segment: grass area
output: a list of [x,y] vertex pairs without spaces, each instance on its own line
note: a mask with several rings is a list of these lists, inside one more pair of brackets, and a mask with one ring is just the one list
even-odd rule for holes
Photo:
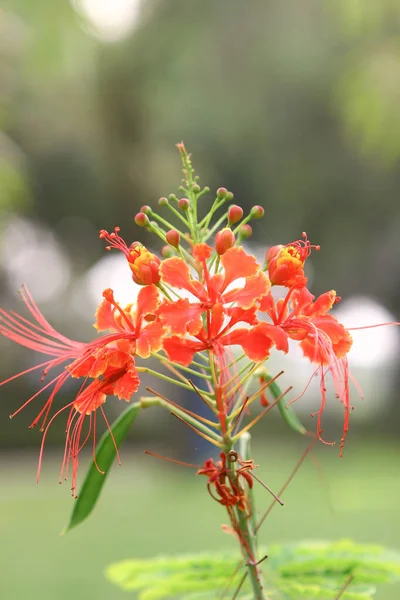
[[[41,484],[35,486],[35,456],[22,454],[0,457],[0,473],[2,484],[0,503],[0,562],[1,566],[0,595],[1,600],[88,600],[118,600],[127,596],[104,581],[103,570],[108,563],[131,556],[144,557],[160,554],[234,547],[234,540],[222,532],[220,524],[226,521],[223,509],[207,495],[205,478],[195,477],[193,471],[146,457],[136,447],[125,447],[122,454],[124,468],[114,468],[101,499],[92,517],[84,524],[63,537],[58,534],[65,524],[73,501],[68,494],[68,484],[57,486],[58,463],[47,454]],[[262,533],[262,543],[309,538],[352,538],[361,542],[374,542],[400,549],[400,447],[383,442],[366,443],[354,440],[347,445],[345,458],[338,460],[336,449],[320,447],[318,453],[322,477],[311,460],[307,460],[285,494],[285,507],[275,507],[265,524]],[[257,474],[276,491],[283,484],[301,452],[301,445],[286,444],[283,451],[275,440],[265,444],[255,443],[255,460],[264,463]],[[400,597],[400,584],[381,589],[376,599],[394,600]],[[261,486],[257,491],[257,503],[261,510],[269,504],[268,494]]]

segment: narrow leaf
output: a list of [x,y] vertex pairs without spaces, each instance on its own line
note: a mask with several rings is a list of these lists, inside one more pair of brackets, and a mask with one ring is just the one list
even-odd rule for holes
[[136,418],[140,407],[140,403],[135,403],[127,408],[111,426],[112,436],[109,430],[106,431],[98,443],[96,450],[96,461],[99,468],[104,474],[99,472],[94,461],[92,463],[87,473],[79,494],[74,504],[73,510],[68,524],[61,534],[64,534],[87,518],[93,509],[98,499],[109,472],[112,464],[116,457],[116,452],[114,444],[119,448],[127,435],[131,426]]

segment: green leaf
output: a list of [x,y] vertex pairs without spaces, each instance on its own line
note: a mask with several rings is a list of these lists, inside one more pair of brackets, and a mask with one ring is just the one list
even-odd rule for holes
[[[400,579],[400,554],[372,545],[360,545],[348,540],[336,542],[305,542],[272,546],[265,561],[266,569],[267,594],[271,599],[290,600],[334,600],[341,591],[341,600],[371,600],[375,593],[374,583],[389,583]],[[176,598],[191,600],[216,600],[224,594],[227,598],[232,597],[244,573],[243,566],[237,568],[241,561],[237,555],[228,553],[164,557],[147,560],[136,559],[119,562],[107,568],[106,577],[122,590],[139,592],[138,600],[158,600]],[[242,600],[253,598],[246,581],[236,597]],[[342,590],[351,574],[353,579],[346,589]]]
[[[111,565],[106,572],[107,579],[119,587],[128,591],[140,591],[139,600],[157,600],[176,597],[197,600],[215,599],[222,596],[222,592],[229,587],[231,594],[235,591],[242,576],[242,571],[235,574],[240,558],[235,554],[222,553],[218,554],[205,554],[164,557],[147,560],[127,560]],[[237,597],[243,600],[247,597],[251,598],[248,587],[243,586],[240,593]]]
[[96,461],[99,468],[103,473],[99,472],[94,461],[92,463],[87,473],[78,497],[75,502],[73,510],[68,524],[62,533],[64,534],[87,518],[93,509],[98,499],[112,464],[116,457],[115,443],[118,449],[127,435],[131,426],[136,418],[140,407],[140,403],[135,403],[127,408],[111,426],[112,436],[109,430],[106,431],[98,443],[96,450]]

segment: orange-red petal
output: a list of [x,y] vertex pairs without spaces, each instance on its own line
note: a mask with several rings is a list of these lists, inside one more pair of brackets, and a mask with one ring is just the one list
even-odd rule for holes
[[331,315],[314,317],[311,322],[315,328],[315,332],[306,336],[300,344],[304,354],[310,361],[325,365],[332,364],[335,358],[343,358],[349,351],[352,344],[352,339],[350,333]]
[[192,281],[190,277],[190,271],[188,266],[183,259],[176,257],[166,258],[161,264],[160,269],[161,278],[163,282],[178,289],[185,289],[191,292],[193,291]]
[[229,249],[222,255],[220,259],[225,271],[224,284],[223,289],[226,289],[227,286],[238,278],[245,278],[254,276],[260,268],[254,256],[247,254],[241,246],[237,246]]
[[184,366],[188,366],[192,361],[195,353],[205,348],[200,342],[189,340],[184,340],[177,336],[173,336],[165,339],[163,342],[164,349],[168,357],[171,361],[176,362]]
[[112,304],[104,297],[102,301],[98,306],[95,315],[96,320],[94,326],[99,332],[109,330],[113,331],[117,330],[114,315],[114,308]]
[[132,360],[132,363],[125,373],[116,381],[113,392],[119,399],[123,399],[129,401],[130,397],[139,389],[140,381]]
[[194,245],[192,250],[192,254],[196,261],[201,262],[208,259],[211,255],[213,251],[213,250],[210,246],[205,243],[198,243]]
[[162,323],[157,319],[142,329],[139,336],[136,341],[136,354],[142,358],[148,358],[152,352],[158,352],[162,347],[162,340],[166,332]]
[[145,316],[149,314],[155,314],[159,304],[159,292],[157,287],[153,284],[140,289],[137,299],[137,309],[136,311],[137,317],[141,317]]
[[252,307],[259,299],[268,294],[271,287],[270,281],[266,274],[260,271],[259,273],[254,276],[246,278],[245,286],[241,289],[233,290],[224,295],[224,302],[235,302],[239,307],[247,309]]
[[198,304],[192,304],[186,299],[179,299],[174,302],[168,301],[164,301],[160,306],[158,310],[158,315],[164,324],[170,328],[171,333],[178,335],[183,335],[187,332],[194,336],[199,332],[203,325],[201,316],[203,312],[202,307]]

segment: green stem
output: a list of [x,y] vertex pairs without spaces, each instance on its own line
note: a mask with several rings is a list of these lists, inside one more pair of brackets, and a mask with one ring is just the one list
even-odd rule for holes
[[[211,429],[197,419],[189,415],[185,412],[174,405],[170,404],[165,400],[161,398],[155,397],[151,399],[153,404],[161,406],[168,409],[170,413],[174,414],[184,421],[191,425],[196,429],[205,434],[210,440],[210,441],[214,440],[214,443],[221,448],[222,442],[221,436],[216,433]],[[145,398],[142,400],[146,401],[147,399],[147,404],[142,402],[143,407],[150,405],[149,398]]]
[[[147,367],[137,367],[137,372],[144,372],[153,375],[158,378],[188,390],[192,391],[193,389],[191,385],[172,378],[165,375]],[[209,396],[209,393],[204,390],[200,390],[203,395],[207,397]]]
[[[250,443],[251,439],[251,435],[249,432],[245,432],[239,440],[239,453],[240,457],[244,460],[249,460],[251,457],[251,448]],[[255,509],[255,504],[254,493],[253,488],[249,488],[249,497],[251,508],[251,525],[253,532],[257,531],[256,530],[257,524],[257,517]],[[255,542],[256,549],[258,545],[257,542],[258,542],[255,532],[254,534]]]
[[[248,495],[248,499],[250,506],[251,516],[236,507],[234,510],[236,521],[235,525],[238,530],[241,547],[245,562],[250,583],[252,588],[254,600],[268,600],[264,590],[264,584],[262,571],[260,566],[257,562],[257,547],[254,523],[255,513],[254,497],[250,490]],[[240,441],[240,455],[243,459],[247,459],[250,455],[250,434],[244,434]],[[236,470],[236,463],[231,463],[231,473],[233,478],[237,479]]]

